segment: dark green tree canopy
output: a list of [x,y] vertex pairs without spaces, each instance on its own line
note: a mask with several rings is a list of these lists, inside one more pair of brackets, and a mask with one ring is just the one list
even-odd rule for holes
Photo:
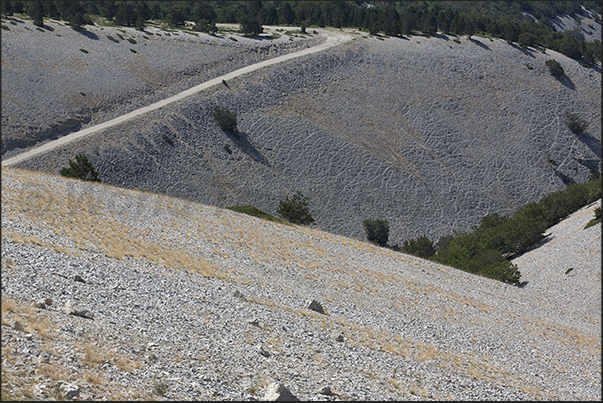
[[88,160],[87,156],[83,154],[79,154],[75,156],[76,162],[69,160],[69,167],[62,168],[60,172],[62,176],[80,179],[81,180],[95,181],[100,182],[99,175],[92,165]]
[[389,222],[384,219],[368,219],[363,221],[363,224],[367,238],[371,242],[378,244],[376,245],[384,246],[387,244],[389,237]]
[[242,16],[240,24],[240,32],[247,36],[257,36],[263,32],[263,28],[257,18],[246,16]]
[[315,221],[310,212],[308,207],[309,205],[309,199],[303,195],[299,190],[294,195],[284,197],[286,198],[279,202],[279,206],[277,210],[278,214],[291,223],[298,224],[309,225]]
[[237,117],[237,113],[231,111],[227,109],[222,109],[218,107],[215,107],[213,114],[214,117],[221,129],[226,132],[235,134],[238,132]]

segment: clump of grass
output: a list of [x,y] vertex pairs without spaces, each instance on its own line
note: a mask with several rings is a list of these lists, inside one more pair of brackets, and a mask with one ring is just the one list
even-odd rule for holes
[[235,206],[227,207],[229,210],[249,215],[266,220],[281,223],[286,224],[286,222],[265,212],[264,212],[252,205],[244,205],[240,206]]
[[2,29],[9,30],[10,32],[10,28],[9,27],[5,25],[1,25]]
[[133,44],[137,44],[137,41],[135,39],[131,38],[127,38],[127,41]]
[[85,49],[79,49],[80,51],[86,54],[87,54],[89,53],[90,52]]
[[107,38],[112,41],[116,43],[119,43],[119,40],[116,39],[110,35],[107,35]]
[[594,211],[594,218],[589,221],[585,227],[585,229],[595,225],[601,223],[601,207],[597,207]]
[[137,53],[137,51],[131,48],[129,50],[134,53]]
[[164,396],[165,396],[168,390],[168,385],[166,381],[162,380],[157,381],[157,379],[154,383],[153,388],[153,392],[158,395],[163,397]]

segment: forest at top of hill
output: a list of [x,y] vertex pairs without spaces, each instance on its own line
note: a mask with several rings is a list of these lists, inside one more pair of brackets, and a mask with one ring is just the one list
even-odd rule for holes
[[[421,32],[430,36],[439,33],[471,36],[477,34],[493,36],[517,43],[521,46],[541,47],[556,50],[571,58],[591,64],[601,60],[600,38],[589,42],[578,27],[559,32],[552,21],[559,16],[567,16],[579,20],[581,16],[587,16],[600,25],[601,3],[594,1],[579,2],[571,1],[514,1],[510,2],[478,1],[457,2],[439,1],[318,1],[75,1],[4,1],[2,5],[2,14],[8,16],[18,12],[28,14],[37,25],[43,25],[44,18],[64,19],[75,29],[84,29],[86,24],[93,24],[100,19],[119,26],[131,26],[143,30],[147,21],[160,20],[173,27],[184,26],[189,20],[197,31],[216,32],[215,23],[240,23],[242,30],[251,35],[262,33],[262,25],[280,24],[307,27],[311,26],[361,29],[373,34],[400,36]],[[589,24],[588,29],[595,30],[593,25]]]

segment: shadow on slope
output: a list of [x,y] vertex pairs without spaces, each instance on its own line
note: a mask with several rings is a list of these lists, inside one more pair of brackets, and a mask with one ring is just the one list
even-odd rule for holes
[[250,157],[255,161],[265,165],[271,168],[271,166],[268,160],[250,141],[248,135],[244,132],[238,132],[235,134],[231,133],[227,133],[227,136],[232,139],[239,149]]

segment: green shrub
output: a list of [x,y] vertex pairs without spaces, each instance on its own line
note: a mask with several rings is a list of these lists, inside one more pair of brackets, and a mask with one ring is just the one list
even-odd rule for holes
[[566,113],[565,118],[564,116],[564,121],[567,126],[573,133],[578,134],[582,133],[586,130],[588,126],[588,122],[586,121],[578,115],[574,113]]
[[109,35],[107,35],[107,38],[112,41],[116,43],[119,43],[119,40],[118,40],[113,37]]
[[90,52],[85,49],[78,49],[83,53],[87,54]]
[[286,224],[286,222],[263,211],[259,209],[252,205],[244,205],[242,206],[235,206],[227,207],[229,210],[237,212],[246,214],[252,216],[266,220]]
[[131,48],[129,50],[133,53],[137,53],[137,51]]
[[387,244],[389,236],[389,224],[387,220],[383,219],[368,219],[363,221],[363,226],[368,240],[380,246],[384,246]]
[[135,39],[131,38],[127,38],[127,41],[133,44],[137,44],[137,41]]
[[442,237],[438,245],[436,254],[432,256],[432,260],[469,272],[512,284],[519,285],[521,275],[516,266],[508,260],[526,251],[535,243],[543,238],[545,230],[579,209],[601,198],[601,177],[594,177],[588,182],[570,185],[563,190],[550,194],[536,203],[528,203],[515,212],[512,217],[500,216],[496,214],[489,214],[480,221],[480,225],[472,227],[472,232],[455,232],[453,237]]
[[83,154],[79,154],[75,156],[76,162],[69,160],[69,167],[62,168],[60,172],[62,176],[73,178],[77,178],[83,180],[100,182],[99,175],[92,165],[88,160],[87,156]]
[[436,253],[436,249],[432,241],[431,241],[425,236],[420,236],[416,239],[404,240],[403,244],[401,248],[402,251],[422,258],[428,259]]
[[309,201],[299,190],[291,197],[288,196],[284,199],[280,200],[277,212],[278,214],[288,221],[295,224],[302,224],[307,225],[312,223],[315,221],[308,209]]
[[224,145],[224,148],[227,153],[232,154],[232,151],[228,145]]
[[562,67],[556,60],[550,59],[545,62],[545,64],[549,70],[550,74],[554,76],[555,77],[560,77],[564,75],[564,71]]
[[601,207],[597,207],[594,211],[594,218],[589,221],[586,225],[584,229],[588,228],[597,224],[600,224],[601,222]]
[[226,109],[223,109],[216,107],[213,112],[213,116],[220,127],[223,131],[235,134],[238,133],[237,120],[237,112],[232,112]]

